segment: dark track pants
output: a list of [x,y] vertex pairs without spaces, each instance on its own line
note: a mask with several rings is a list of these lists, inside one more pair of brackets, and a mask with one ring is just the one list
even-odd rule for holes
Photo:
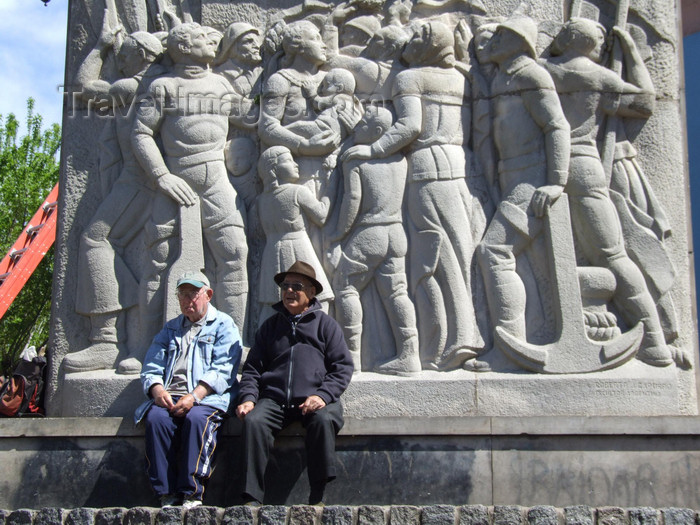
[[319,411],[303,416],[298,408],[285,409],[270,399],[262,398],[245,418],[243,434],[244,440],[243,450],[246,468],[243,492],[262,502],[264,494],[264,476],[274,438],[278,432],[295,421],[300,421],[306,430],[305,446],[307,457],[308,476],[311,487],[322,485],[336,478],[335,437],[344,424],[341,404],[338,402],[329,404]]
[[172,494],[181,494],[188,498],[202,499],[204,491],[204,484],[211,474],[212,458],[217,442],[217,431],[223,419],[223,413],[217,409],[203,405],[195,405],[184,418],[172,417],[166,409],[153,405],[146,414],[146,450],[147,472],[154,491],[159,495]]

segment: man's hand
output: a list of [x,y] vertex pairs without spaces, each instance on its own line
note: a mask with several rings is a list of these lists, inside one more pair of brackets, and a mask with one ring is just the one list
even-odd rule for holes
[[321,409],[326,406],[325,400],[316,395],[310,395],[299,407],[303,415],[315,412]]
[[236,410],[236,414],[239,419],[243,421],[248,413],[252,411],[255,405],[252,401],[247,401],[237,406]]
[[195,400],[193,394],[187,394],[182,396],[170,411],[171,414],[175,417],[184,417],[192,408],[195,404]]
[[367,145],[355,145],[350,148],[341,155],[341,161],[360,160],[368,160],[372,159],[371,146]]
[[185,206],[191,206],[195,204],[198,197],[186,181],[179,177],[170,173],[166,173],[157,179],[157,184],[161,191],[162,191],[180,205]]
[[170,411],[175,406],[170,395],[161,384],[156,384],[151,387],[150,392],[155,404]]
[[551,206],[561,195],[563,192],[563,186],[557,185],[548,185],[538,188],[534,193],[531,202],[532,209],[536,217],[541,217],[545,214],[547,207]]
[[113,28],[110,24],[110,14],[108,9],[104,9],[102,29],[98,38],[97,47],[102,50],[105,50],[116,45],[117,40],[117,35],[124,31],[124,28],[121,24]]
[[302,140],[298,148],[299,154],[307,156],[321,156],[330,153],[336,149],[340,143],[341,139],[340,135],[329,129],[316,134],[308,139]]

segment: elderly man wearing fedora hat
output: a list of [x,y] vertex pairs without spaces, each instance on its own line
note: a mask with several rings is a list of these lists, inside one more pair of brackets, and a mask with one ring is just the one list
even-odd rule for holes
[[217,310],[210,302],[213,292],[206,276],[199,271],[184,272],[177,282],[177,295],[182,314],[168,322],[154,339],[146,354],[141,374],[142,389],[149,399],[136,410],[135,419],[137,423],[143,419],[146,424],[146,453],[149,479],[163,506],[181,504],[187,509],[201,504],[206,483],[212,472],[211,459],[216,447],[217,432],[231,401],[237,394],[236,372],[239,366],[242,349],[238,330],[230,316]]
[[275,313],[261,325],[243,368],[237,415],[244,423],[244,451],[246,466],[243,497],[249,503],[262,502],[264,497],[264,473],[275,434],[294,421],[300,421],[306,430],[306,446],[310,487],[309,505],[321,503],[326,483],[335,478],[335,436],[343,425],[342,407],[338,400],[352,379],[353,363],[341,329],[337,322],[323,312],[315,297],[323,290],[312,266],[297,260],[287,271],[276,274],[274,279],[281,289],[282,300],[273,306]]

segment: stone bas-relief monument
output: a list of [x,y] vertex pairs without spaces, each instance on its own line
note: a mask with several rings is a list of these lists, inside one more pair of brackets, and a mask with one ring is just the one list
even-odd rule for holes
[[324,288],[323,305],[341,323],[357,369],[344,400],[347,414],[357,417],[505,415],[697,415],[695,377],[697,347],[691,286],[677,32],[674,4],[661,0],[642,3],[593,0],[482,3],[477,0],[379,0],[254,2],[192,0],[122,3],[92,0],[71,3],[64,131],[61,216],[56,277],[49,411],[54,415],[128,415],[139,400],[136,374],[150,339],[173,312],[173,282],[184,268],[201,267],[215,286],[214,304],[234,318],[247,344],[277,298],[269,277],[299,257],[313,265]]

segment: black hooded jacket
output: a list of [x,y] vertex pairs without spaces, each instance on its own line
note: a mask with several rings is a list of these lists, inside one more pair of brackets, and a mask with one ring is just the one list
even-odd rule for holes
[[239,404],[248,401],[256,402],[261,398],[269,398],[286,407],[296,407],[311,395],[318,395],[326,404],[336,402],[347,387],[353,375],[353,363],[340,326],[335,320],[323,312],[318,302],[315,298],[308,309],[294,322],[292,317],[280,302],[272,306],[277,312],[266,320],[256,333],[255,342],[248,355],[243,368],[238,400]]

